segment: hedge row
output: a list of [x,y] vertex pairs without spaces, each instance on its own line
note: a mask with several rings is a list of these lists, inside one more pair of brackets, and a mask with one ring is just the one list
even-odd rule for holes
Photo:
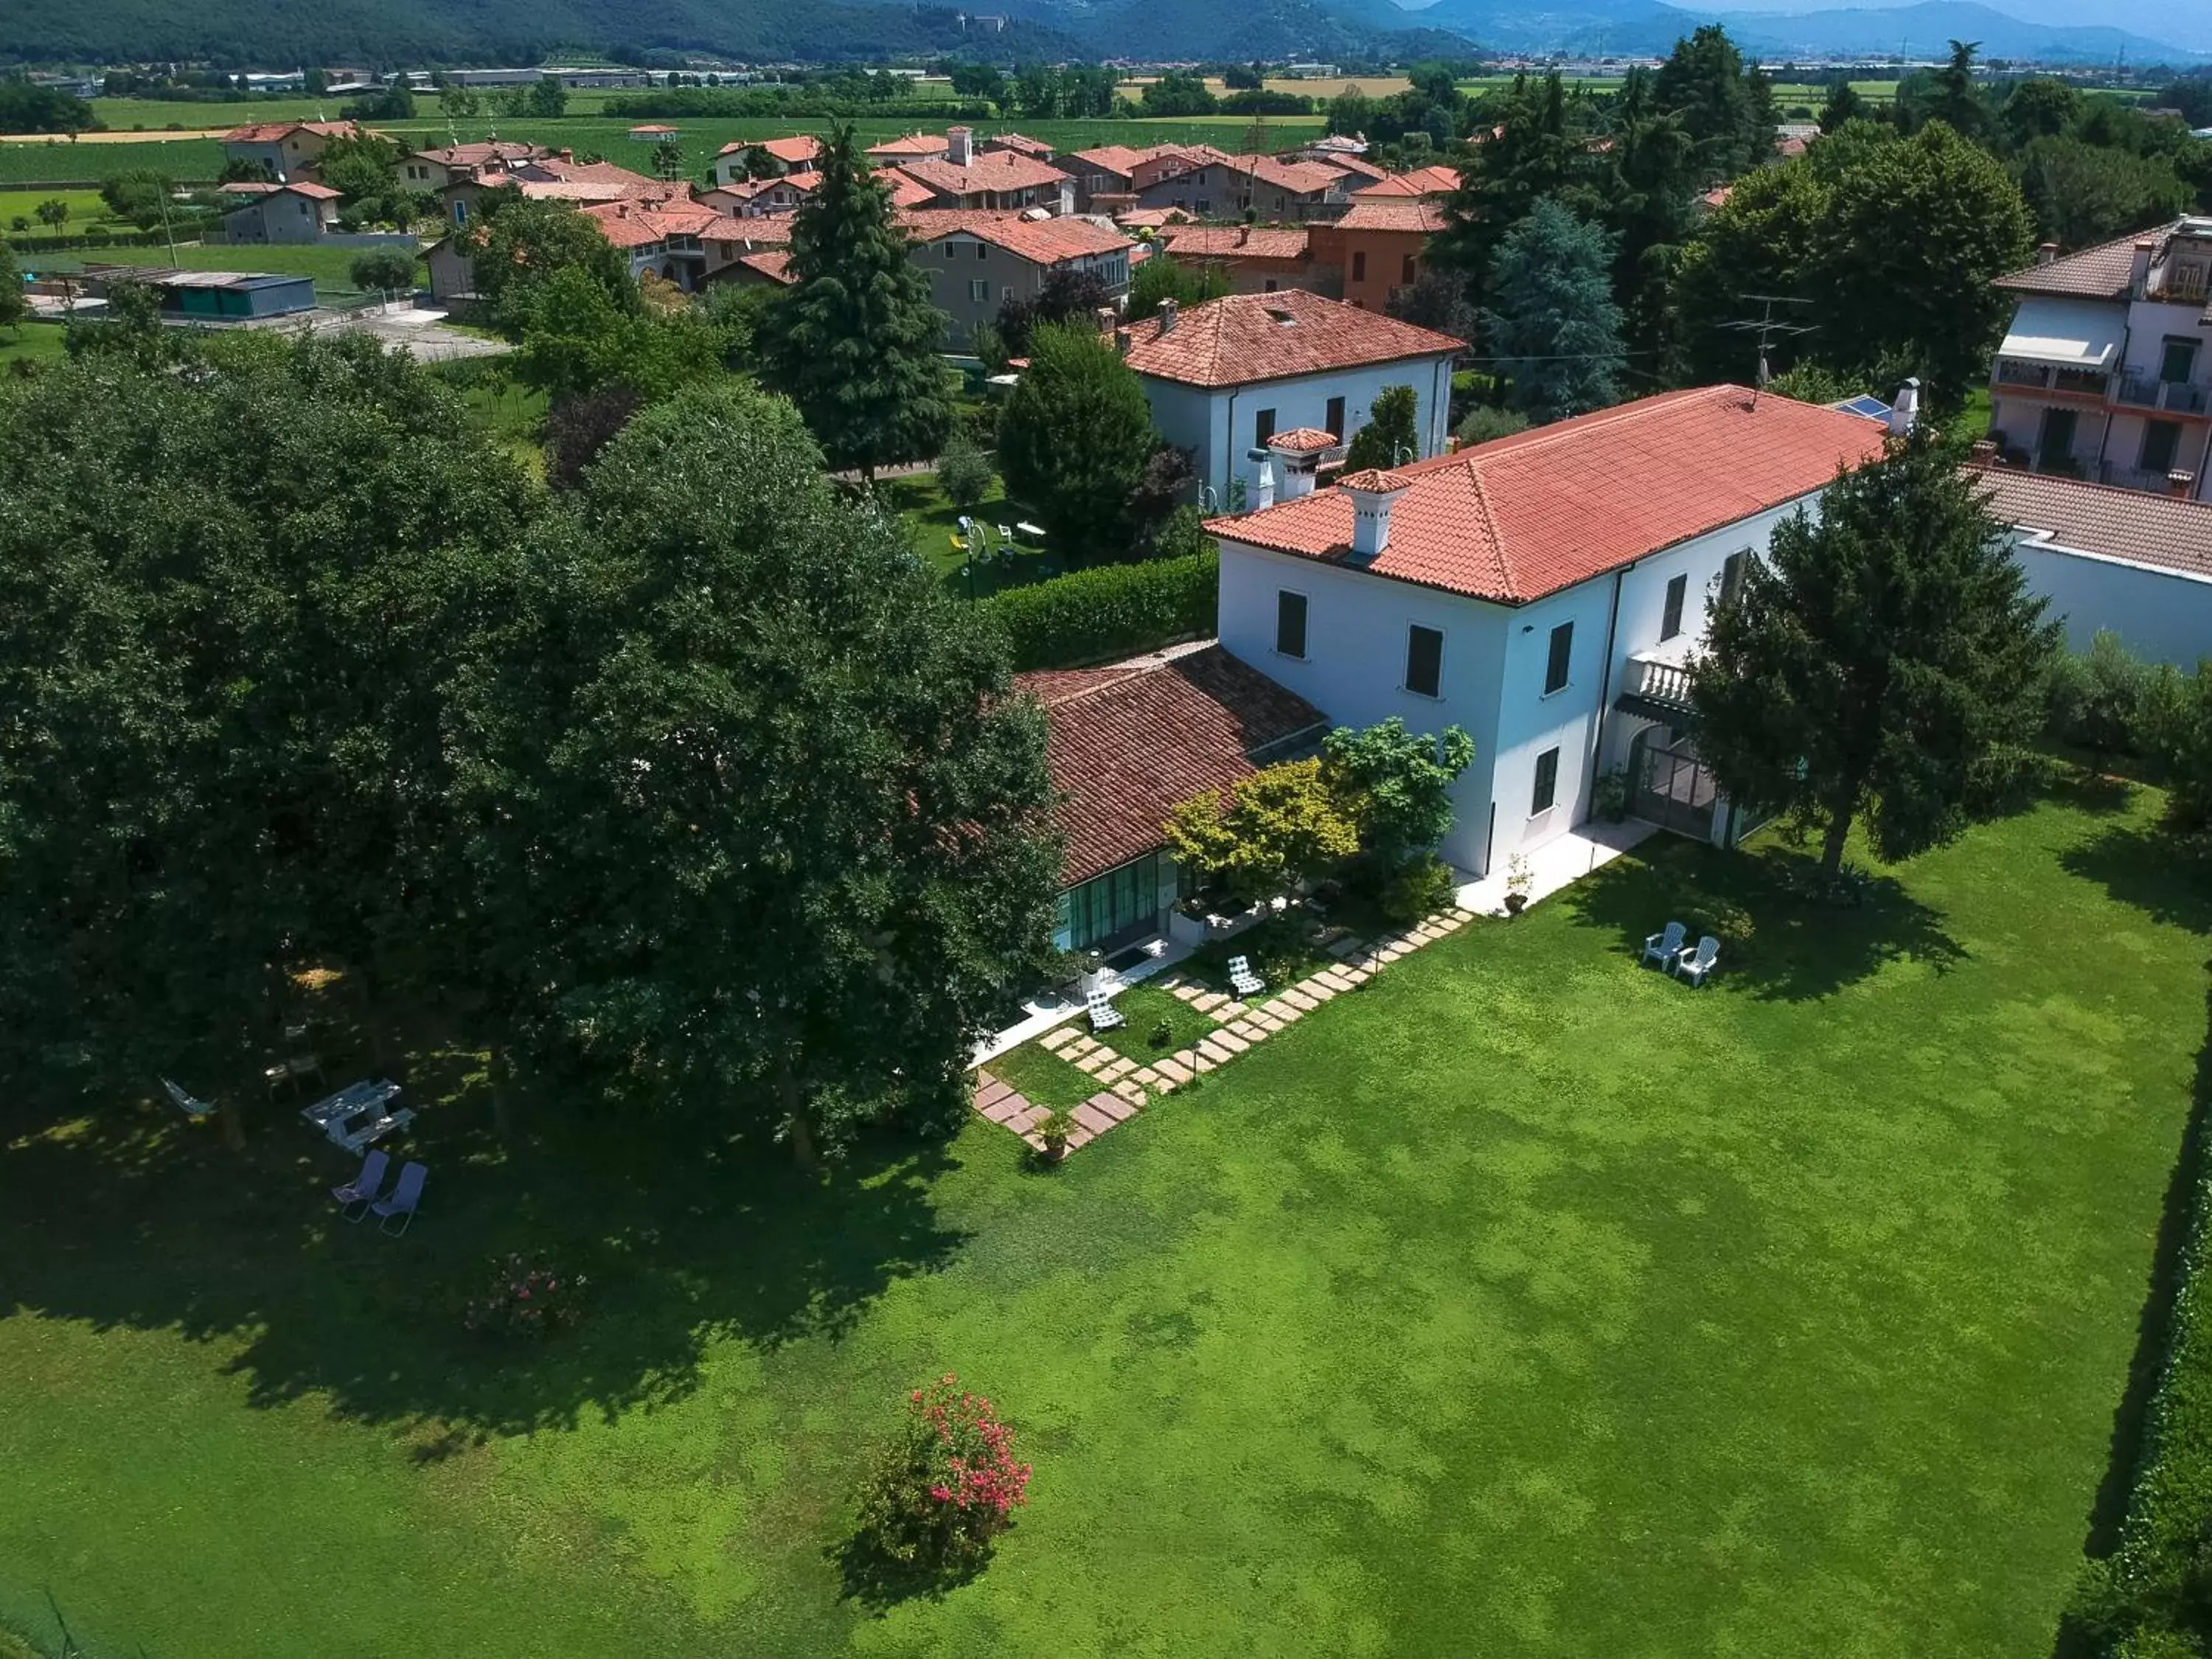
[[978,603],[1008,637],[1018,670],[1078,666],[1115,659],[1182,641],[1211,635],[1216,629],[1218,555],[1211,550],[1192,556],[1092,568],[1000,592]]
[[6,233],[0,240],[19,254],[97,249],[106,247],[143,247],[165,245],[168,239],[163,232],[109,232],[105,230],[75,234]]
[[2189,1188],[2185,1236],[2173,1268],[2173,1299],[2166,1322],[2166,1351],[2145,1419],[2141,1458],[2114,1554],[2089,1566],[2069,1619],[2083,1647],[2114,1659],[2172,1659],[2204,1654],[2212,1638],[2212,1152],[2208,1152],[2207,1125],[2202,1120],[2192,1125],[2184,1152]]

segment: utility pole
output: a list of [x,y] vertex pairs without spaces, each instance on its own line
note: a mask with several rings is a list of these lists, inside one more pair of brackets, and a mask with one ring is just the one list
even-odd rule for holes
[[1738,298],[1747,302],[1759,304],[1762,308],[1759,317],[1729,320],[1720,325],[1724,329],[1756,335],[1757,360],[1754,378],[1753,407],[1771,376],[1769,363],[1769,348],[1775,339],[1787,339],[1817,331],[1817,325],[1794,323],[1775,315],[1776,306],[1809,306],[1812,301],[1790,296],[1761,294],[1742,294]]

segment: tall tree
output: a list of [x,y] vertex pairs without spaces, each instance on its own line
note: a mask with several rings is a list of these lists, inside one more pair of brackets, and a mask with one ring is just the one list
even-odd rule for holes
[[1658,111],[1649,71],[1632,69],[1613,106],[1615,122],[1603,191],[1602,221],[1617,239],[1613,276],[1613,294],[1623,308],[1625,336],[1639,350],[1657,351],[1666,340],[1672,280],[1682,248],[1695,224],[1695,200],[1702,179],[1696,143],[1680,114]]
[[1707,655],[1692,683],[1699,750],[1723,789],[1741,800],[1805,811],[1825,826],[1822,868],[1835,876],[1852,825],[1863,819],[1879,856],[1896,860],[1948,839],[1965,823],[1968,799],[2003,747],[2037,728],[2039,690],[2058,628],[2045,622],[1955,447],[1923,433],[1829,487],[1816,520],[1802,511],[1775,529],[1766,562],[1752,561],[1737,596],[1713,613]]
[[514,334],[532,313],[537,290],[560,272],[574,271],[599,289],[609,305],[627,311],[637,307],[636,289],[623,253],[611,244],[598,223],[566,202],[536,200],[505,193],[493,197],[487,210],[479,213],[455,240],[472,259],[477,291],[490,303],[503,328]]
[[1488,295],[1492,258],[1504,239],[1543,198],[1560,193],[1594,169],[1579,127],[1571,132],[1568,106],[1561,77],[1555,70],[1534,88],[1521,75],[1509,91],[1489,100],[1478,118],[1477,139],[1462,171],[1462,183],[1447,204],[1448,226],[1429,243],[1431,259],[1467,273],[1472,298],[1480,301]]
[[880,466],[933,457],[949,427],[951,413],[937,349],[946,320],[932,303],[929,279],[909,258],[906,236],[893,217],[888,190],[872,173],[848,124],[835,129],[817,160],[821,182],[793,220],[788,272],[793,287],[763,321],[758,344],[769,380],[793,400],[835,469],[857,468],[866,479]]
[[14,252],[3,243],[0,243],[0,327],[15,330],[29,311],[28,301],[24,294]]
[[2039,137],[2055,137],[2068,131],[2081,111],[2081,95],[2071,84],[2054,77],[2038,76],[2015,82],[2005,99],[1999,113],[2000,125],[2013,148],[2023,148]]
[[1819,129],[1824,135],[1833,133],[1852,120],[1869,118],[1872,113],[1865,100],[1852,86],[1848,72],[1838,74],[1831,81],[1826,98],[1817,117]]
[[1156,314],[1166,300],[1172,298],[1185,308],[1231,293],[1232,285],[1224,265],[1215,262],[1181,263],[1157,249],[1152,257],[1138,266],[1132,280],[1126,315],[1127,321],[1136,321]]
[[1033,297],[1006,296],[996,315],[996,327],[1006,350],[1012,356],[1027,356],[1032,329],[1042,324],[1091,320],[1099,310],[1111,307],[1114,296],[1102,276],[1091,271],[1061,266],[1048,272]]
[[1484,313],[1484,335],[1498,371],[1511,377],[1508,405],[1543,423],[1614,403],[1626,360],[1621,337],[1622,313],[1612,297],[1613,238],[1600,227],[1583,222],[1556,201],[1541,202],[1500,248],[1492,282],[1494,305]]
[[477,860],[493,923],[487,970],[534,1047],[563,1056],[610,1097],[700,1114],[718,1129],[783,1137],[804,1163],[882,1115],[942,1129],[961,1121],[964,1066],[998,1000],[1045,961],[1058,865],[1039,712],[1011,695],[1002,650],[974,611],[945,598],[896,521],[846,497],[823,475],[822,456],[790,405],[728,380],[640,413],[598,459],[536,554],[507,636],[466,702]]
[[1009,494],[1038,516],[1062,556],[1080,559],[1127,558],[1137,550],[1129,508],[1158,440],[1144,392],[1135,375],[1094,328],[1075,324],[1046,324],[1032,331],[1029,367],[1006,402],[1000,423],[998,463]]
[[1708,216],[1686,249],[1674,293],[1676,343],[1687,379],[1746,380],[1753,371],[1743,336],[1724,325],[1747,314],[1747,295],[1783,295],[1807,302],[1787,314],[1815,328],[1807,349],[1838,370],[1890,382],[1917,372],[1935,410],[1957,410],[1969,387],[1982,378],[2009,305],[1989,283],[2026,262],[2031,244],[2029,216],[2018,188],[2000,162],[1939,121],[1905,138],[1886,127],[1855,122],[1793,160],[1740,179],[1724,205]]
[[1354,472],[1373,469],[1387,470],[1420,459],[1418,394],[1411,385],[1385,386],[1373,400],[1368,421],[1354,434],[1346,453],[1345,471]]
[[2073,250],[2118,237],[2126,232],[2172,219],[2190,206],[2196,193],[2177,173],[2166,156],[2138,156],[2124,149],[2092,145],[2068,137],[2038,137],[2028,143],[2016,161],[2021,191],[2034,217],[2036,234]]
[[1770,83],[1757,66],[1747,67],[1737,46],[1721,26],[1709,23],[1676,42],[1671,55],[1657,71],[1653,89],[1656,107],[1662,112],[1678,114],[1695,143],[1708,180],[1730,180],[1768,159],[1774,145],[1774,112]]
[[1976,81],[1974,66],[1980,43],[1953,40],[1948,42],[1949,58],[1933,75],[1934,95],[1918,112],[1923,119],[1942,120],[1963,137],[1979,139],[1989,129],[1989,112]]

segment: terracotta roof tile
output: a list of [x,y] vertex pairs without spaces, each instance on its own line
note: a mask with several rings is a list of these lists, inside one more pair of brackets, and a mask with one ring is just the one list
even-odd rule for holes
[[1413,233],[1431,236],[1444,229],[1449,221],[1442,207],[1433,200],[1402,201],[1358,200],[1334,223],[1338,230]]
[[1172,256],[1303,261],[1309,257],[1309,231],[1302,227],[1194,226],[1170,230],[1163,239],[1167,252]]
[[1266,155],[1241,154],[1223,157],[1225,165],[1260,183],[1298,194],[1324,193],[1339,186],[1345,176],[1340,170],[1322,163],[1300,161],[1286,161]]
[[219,142],[225,143],[273,143],[295,131],[303,131],[330,137],[356,135],[361,130],[356,123],[349,121],[330,122],[286,121],[250,124],[229,130],[222,134]]
[[1054,153],[1054,147],[1046,143],[1014,131],[988,135],[976,141],[979,147],[994,147],[1029,155],[1035,159],[1048,161]]
[[292,193],[320,201],[334,201],[341,199],[341,192],[321,184],[300,180],[280,186],[275,193]]
[[1352,193],[1353,201],[1418,199],[1450,195],[1458,189],[1461,179],[1455,169],[1437,163],[1410,173],[1391,174]]
[[2176,228],[2179,221],[2124,236],[1996,278],[1993,286],[2014,292],[2112,299],[2124,298],[2127,295],[2134,244],[2140,241],[2160,242]]
[[1388,543],[1379,556],[1353,562],[1350,551],[1353,504],[1341,485],[1251,514],[1209,522],[1208,530],[1222,538],[1370,570],[1375,574],[1513,605],[1540,598],[1689,538],[1814,493],[1831,481],[1840,466],[1861,465],[1881,454],[1886,430],[1880,422],[1807,404],[1723,385],[1663,394],[1412,465],[1385,476],[1382,487],[1407,486],[1392,510]]
[[1317,453],[1338,447],[1343,441],[1339,435],[1320,428],[1297,428],[1275,433],[1267,441],[1267,447],[1271,449],[1293,454]]
[[1048,728],[1048,763],[1060,799],[1054,816],[1069,839],[1062,884],[1073,885],[1153,851],[1163,844],[1162,825],[1173,806],[1206,789],[1224,787],[1254,771],[1253,755],[1290,747],[1304,735],[1317,738],[1326,723],[1319,709],[1212,644],[1196,651],[1085,670],[1046,672],[1017,676],[1015,684],[1043,703]]
[[1020,212],[977,210],[922,210],[902,213],[898,217],[915,242],[931,243],[948,234],[964,234],[988,242],[1037,264],[1048,266],[1087,255],[1101,254],[1135,246],[1128,237],[1088,217],[1067,216],[1029,219]]
[[1346,174],[1369,181],[1378,181],[1390,176],[1387,169],[1358,156],[1339,154],[1310,154],[1308,158]]
[[1452,337],[1299,289],[1229,295],[1182,310],[1174,328],[1163,334],[1159,316],[1132,324],[1127,361],[1133,369],[1161,379],[1206,386],[1233,386],[1462,350],[1464,343]]
[[2046,536],[2055,545],[2212,578],[2212,504],[2005,469],[1982,469],[1979,480],[1990,488],[1991,515],[2025,532]]
[[780,284],[790,285],[795,279],[788,271],[790,253],[785,249],[770,249],[744,255],[735,262],[765,276]]
[[801,135],[752,141],[734,141],[723,146],[717,153],[718,156],[754,149],[758,149],[789,166],[801,166],[816,159],[823,149],[822,141],[813,136]]
[[1006,191],[1056,187],[1068,177],[1060,169],[1014,151],[994,151],[975,154],[964,167],[940,157],[900,161],[898,170],[939,195],[964,196],[986,191]]
[[941,135],[931,135],[916,132],[868,146],[866,153],[872,157],[915,158],[945,155],[949,148],[949,140]]

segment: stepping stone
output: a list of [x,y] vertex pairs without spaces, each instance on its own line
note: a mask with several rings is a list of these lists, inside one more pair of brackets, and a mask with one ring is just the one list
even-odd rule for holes
[[1033,1130],[1036,1123],[1046,1115],[1043,1109],[1030,1105],[1025,1103],[1021,1110],[1007,1120],[1007,1126],[1018,1133],[1026,1133]]
[[1216,1069],[1224,1061],[1208,1054],[1202,1045],[1199,1048],[1189,1052],[1188,1064],[1194,1076],[1209,1073]]
[[1408,953],[1409,947],[1397,944],[1385,944],[1375,953],[1381,963],[1387,963],[1396,961]]
[[1010,1125],[1030,1111],[1030,1104],[1023,1096],[1011,1091],[979,1109],[987,1119],[994,1122]]
[[1347,971],[1344,977],[1355,988],[1365,982],[1372,977],[1375,970],[1370,968],[1363,967]]
[[1352,935],[1347,934],[1333,941],[1326,947],[1328,954],[1340,960],[1359,948],[1359,941]]
[[1456,925],[1463,925],[1476,919],[1476,912],[1462,908],[1454,909],[1451,914]]
[[1310,1006],[1317,1006],[1332,1000],[1340,994],[1338,987],[1329,980],[1317,976],[1302,985],[1301,993],[1310,999]]
[[1117,1120],[1103,1110],[1096,1101],[1105,1097],[1100,1097],[1077,1106],[1072,1114],[1078,1127],[1093,1135],[1102,1133],[1114,1126]]
[[1293,987],[1283,992],[1278,1001],[1300,1012],[1310,1012],[1316,1005],[1312,998],[1307,994],[1303,987]]
[[1097,1074],[1106,1081],[1115,1082],[1127,1076],[1138,1069],[1135,1062],[1124,1056],[1112,1060]]
[[1291,1005],[1286,1000],[1261,1018],[1273,1023],[1273,1029],[1278,1030],[1303,1018],[1305,1009]]
[[1068,1044],[1060,1056],[1065,1059],[1072,1059],[1079,1055],[1090,1053],[1102,1046],[1089,1036],[1078,1036],[1073,1042]]
[[1140,1066],[1134,1074],[1133,1081],[1147,1088],[1155,1087],[1160,1080],[1160,1073],[1156,1068],[1157,1063],[1153,1066]]
[[1179,982],[1171,987],[1171,994],[1186,1003],[1194,1003],[1203,994],[1200,987],[1188,982]]
[[1182,1055],[1160,1060],[1153,1069],[1158,1081],[1152,1086],[1164,1085],[1170,1088],[1187,1081],[1191,1074]]
[[1210,1013],[1220,1007],[1230,1000],[1220,993],[1203,993],[1193,1000],[1192,1006],[1200,1012]]
[[1115,1122],[1125,1121],[1136,1115],[1143,1103],[1109,1094],[1095,1097],[1088,1104]]
[[1100,1073],[1107,1065],[1111,1050],[1095,1049],[1077,1058],[1074,1062],[1078,1068],[1089,1074],[1095,1075]]
[[1197,1051],[1201,1060],[1212,1064],[1201,1064],[1199,1069],[1202,1072],[1226,1063],[1245,1046],[1239,1042],[1234,1049],[1227,1045],[1238,1041],[1233,1038],[1224,1038],[1220,1033],[1202,1041]]
[[1126,1079],[1113,1085],[1115,1091],[1133,1113],[1145,1105],[1149,1098],[1147,1091],[1132,1079]]
[[978,1073],[978,1080],[974,1097],[974,1103],[979,1111],[987,1110],[988,1107],[1016,1092],[1010,1085],[986,1073]]
[[1225,1029],[1214,1034],[1208,1041],[1212,1045],[1224,1050],[1231,1056],[1243,1053],[1251,1046],[1250,1041],[1237,1035],[1235,1030]]
[[1174,1093],[1179,1085],[1163,1076],[1158,1082],[1153,1086],[1152,1092],[1158,1095],[1164,1096]]
[[1038,1039],[1041,1046],[1048,1050],[1057,1052],[1064,1046],[1075,1041],[1079,1035],[1073,1026],[1062,1026],[1047,1033]]
[[1442,913],[1434,921],[1441,934],[1448,934],[1456,931],[1464,926],[1467,919],[1461,912]]

